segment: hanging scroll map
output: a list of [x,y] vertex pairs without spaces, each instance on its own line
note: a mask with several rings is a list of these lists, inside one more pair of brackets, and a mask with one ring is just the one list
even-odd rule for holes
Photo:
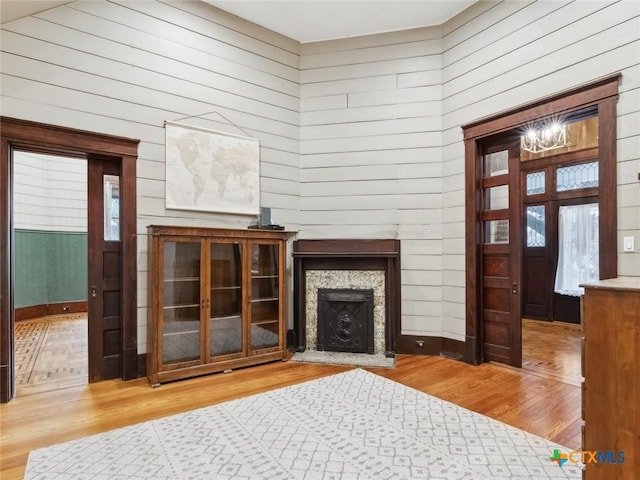
[[259,185],[259,140],[228,134],[176,123],[165,122],[166,140],[166,208],[255,215],[259,213],[260,196]]

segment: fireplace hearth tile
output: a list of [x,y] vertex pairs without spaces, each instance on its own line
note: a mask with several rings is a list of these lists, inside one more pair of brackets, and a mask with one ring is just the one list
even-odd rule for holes
[[374,354],[341,352],[321,351],[306,351],[294,353],[290,360],[305,363],[311,363],[332,364],[365,367],[372,367],[395,368],[395,358],[388,358],[383,355]]

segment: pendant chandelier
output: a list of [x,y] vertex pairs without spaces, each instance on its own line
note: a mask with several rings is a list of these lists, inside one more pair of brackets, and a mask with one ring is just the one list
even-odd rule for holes
[[533,153],[538,153],[568,146],[567,129],[566,125],[556,122],[551,122],[544,125],[537,125],[531,128],[527,129],[525,133],[521,136],[521,149]]

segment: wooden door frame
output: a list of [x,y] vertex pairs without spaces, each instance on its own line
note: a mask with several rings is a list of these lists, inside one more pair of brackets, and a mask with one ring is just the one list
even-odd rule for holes
[[598,156],[600,162],[599,175],[600,201],[600,254],[600,279],[617,277],[617,205],[616,106],[621,73],[615,73],[588,83],[566,90],[462,126],[465,145],[465,226],[466,280],[465,284],[466,318],[465,361],[472,364],[479,364],[484,361],[482,332],[483,326],[481,298],[482,284],[482,187],[481,149],[483,142],[522,127],[528,123],[556,115],[566,114],[579,109],[596,106],[599,120],[598,133],[599,137]]
[[136,183],[136,163],[139,140],[132,139],[7,117],[0,117],[0,294],[0,402],[7,402],[15,395],[14,374],[14,306],[13,297],[14,279],[13,198],[12,150],[17,149],[47,154],[81,158],[98,155],[120,163],[121,179],[121,200],[123,205],[121,223],[123,268],[122,273],[123,360],[122,379],[137,378],[137,296]]

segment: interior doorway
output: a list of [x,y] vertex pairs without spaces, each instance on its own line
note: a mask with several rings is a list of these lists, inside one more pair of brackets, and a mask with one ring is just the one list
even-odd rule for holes
[[15,240],[14,259],[15,369],[16,396],[53,391],[72,386],[80,386],[88,383],[88,328],[87,295],[88,261],[87,161],[83,159],[50,155],[20,150],[13,150],[13,236]]
[[[7,402],[15,395],[15,288],[14,279],[15,245],[13,209],[14,195],[13,152],[20,151],[76,158],[85,162],[88,170],[88,285],[88,308],[90,321],[88,327],[89,357],[89,382],[110,378],[132,379],[137,377],[138,369],[136,311],[136,165],[138,141],[124,138],[0,116],[0,134],[2,146],[0,153],[0,228],[0,401]],[[119,218],[118,240],[109,237],[109,207],[115,200],[114,189],[108,188],[114,177],[118,177],[117,199]]]
[[[539,316],[556,316],[579,312],[579,297],[571,304],[565,305],[558,299],[555,282],[562,252],[559,240],[543,251],[534,245],[524,246],[526,241],[550,240],[554,224],[559,236],[563,224],[559,219],[562,208],[597,203],[596,230],[600,254],[596,256],[597,276],[601,279],[615,277],[617,272],[616,173],[616,102],[620,75],[616,74],[463,127],[465,139],[466,213],[466,290],[467,314],[466,361],[476,364],[487,361],[496,361],[518,367],[522,367],[522,312],[537,310]],[[565,133],[566,125],[586,118],[596,118],[597,145],[556,141],[554,124],[559,123]],[[595,186],[579,179],[576,185],[564,190],[561,174],[585,169],[591,171],[586,176],[597,181]],[[528,185],[535,177],[544,190],[527,193]],[[529,158],[521,151],[528,141]],[[541,283],[554,284],[553,290]]]

